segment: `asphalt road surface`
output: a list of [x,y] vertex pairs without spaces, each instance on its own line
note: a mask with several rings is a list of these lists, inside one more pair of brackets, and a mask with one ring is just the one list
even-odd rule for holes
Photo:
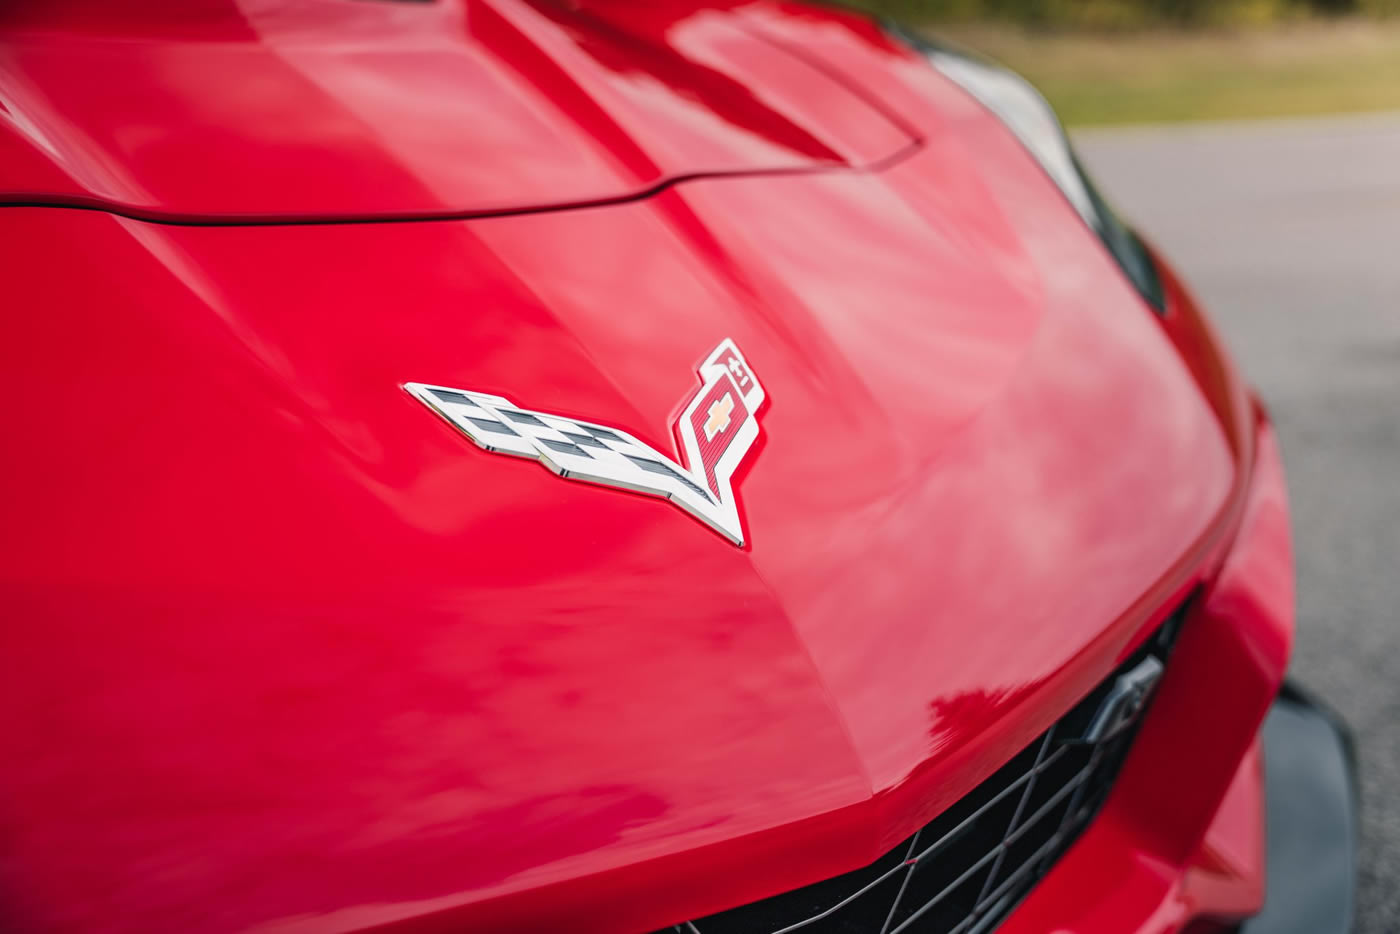
[[1400,114],[1322,120],[1085,132],[1075,136],[1082,156],[1113,203],[1171,257],[1225,332],[1226,339],[1273,413],[1281,437],[1294,510],[1299,610],[1293,675],[1342,712],[1355,729],[1361,758],[1363,819],[1358,933],[1400,933]]

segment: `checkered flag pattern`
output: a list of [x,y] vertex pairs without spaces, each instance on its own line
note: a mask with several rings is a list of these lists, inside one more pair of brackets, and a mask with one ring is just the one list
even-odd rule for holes
[[659,452],[621,430],[520,408],[503,397],[440,386],[410,383],[404,387],[486,451],[536,459],[561,477],[612,486],[669,499],[708,522],[719,503],[683,468]]

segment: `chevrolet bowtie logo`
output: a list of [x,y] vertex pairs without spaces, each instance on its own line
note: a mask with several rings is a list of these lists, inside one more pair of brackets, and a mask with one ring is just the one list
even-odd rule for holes
[[707,441],[713,440],[714,436],[724,431],[730,425],[730,417],[734,407],[734,401],[731,393],[726,392],[722,398],[712,403],[707,412],[707,420],[704,426],[704,431]]

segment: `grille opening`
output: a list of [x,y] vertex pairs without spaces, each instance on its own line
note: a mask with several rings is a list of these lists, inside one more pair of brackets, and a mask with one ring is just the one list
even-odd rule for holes
[[[870,865],[835,878],[676,926],[677,934],[877,934],[985,934],[1001,922],[1087,827],[1106,799],[1152,697],[1135,703],[1121,719],[1127,727],[1105,734],[1088,730],[1123,694],[1122,687],[1150,656],[1165,665],[1190,604],[1179,608],[1132,656],[1042,735],[938,817]],[[1092,743],[1085,736],[1104,736]]]
[[[853,926],[855,913],[848,914],[838,907],[845,903],[849,906],[858,903],[893,902],[896,893],[892,888],[886,893],[876,891],[892,884],[897,889],[899,882],[897,871],[904,863],[912,837],[869,866],[835,878],[820,886],[810,886],[736,908],[725,913],[725,934],[769,934],[790,925],[793,918],[812,918],[837,908],[828,918],[832,925],[823,930],[835,932],[854,932],[871,930],[867,927]],[[874,929],[878,931],[883,917]]]

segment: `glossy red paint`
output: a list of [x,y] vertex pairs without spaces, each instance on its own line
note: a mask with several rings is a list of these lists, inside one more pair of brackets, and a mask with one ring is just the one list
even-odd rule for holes
[[[4,461],[0,652],[14,674],[0,682],[0,826],[6,927],[72,931],[550,930],[645,931],[862,866],[966,792],[1096,684],[1187,593],[1202,594],[1134,757],[1102,817],[1010,921],[1006,930],[1169,931],[1195,914],[1248,912],[1259,896],[1257,725],[1282,675],[1292,623],[1286,506],[1273,436],[1187,293],[1170,277],[1168,316],[1154,317],[1028,155],[981,108],[858,19],[779,5],[657,6],[619,34],[616,5],[447,4],[424,8],[324,0],[108,20],[101,6],[56,6],[6,30],[0,162],[17,198],[51,205],[0,209],[8,305],[0,387],[10,401]],[[479,452],[400,389],[408,380],[465,387],[622,429],[665,451],[700,358],[726,336],[736,339],[768,391],[760,441],[735,480],[750,544],[738,550],[669,504],[558,479],[534,465]],[[149,219],[381,217],[464,213],[620,197],[607,207],[414,222],[205,226]],[[80,82],[107,55],[132,66],[108,71],[121,108]],[[405,105],[440,106],[455,89],[490,113],[405,113]]]
[[1277,444],[1270,425],[1261,421],[1256,430],[1257,460],[1235,537],[1185,629],[1145,727],[1106,808],[1072,849],[1001,929],[1004,934],[1030,934],[1046,930],[1174,932],[1196,917],[1239,919],[1259,910],[1264,896],[1264,849],[1262,759],[1254,734],[1283,678],[1293,629],[1292,558],[1285,488]]
[[684,11],[664,5],[610,23],[589,11],[554,3],[402,3],[367,0],[183,0],[146,4],[53,0],[0,9],[4,79],[0,84],[0,199],[23,202],[97,204],[149,218],[253,218],[454,215],[630,197],[681,177],[871,165],[910,147],[911,136],[852,89],[718,12]]

